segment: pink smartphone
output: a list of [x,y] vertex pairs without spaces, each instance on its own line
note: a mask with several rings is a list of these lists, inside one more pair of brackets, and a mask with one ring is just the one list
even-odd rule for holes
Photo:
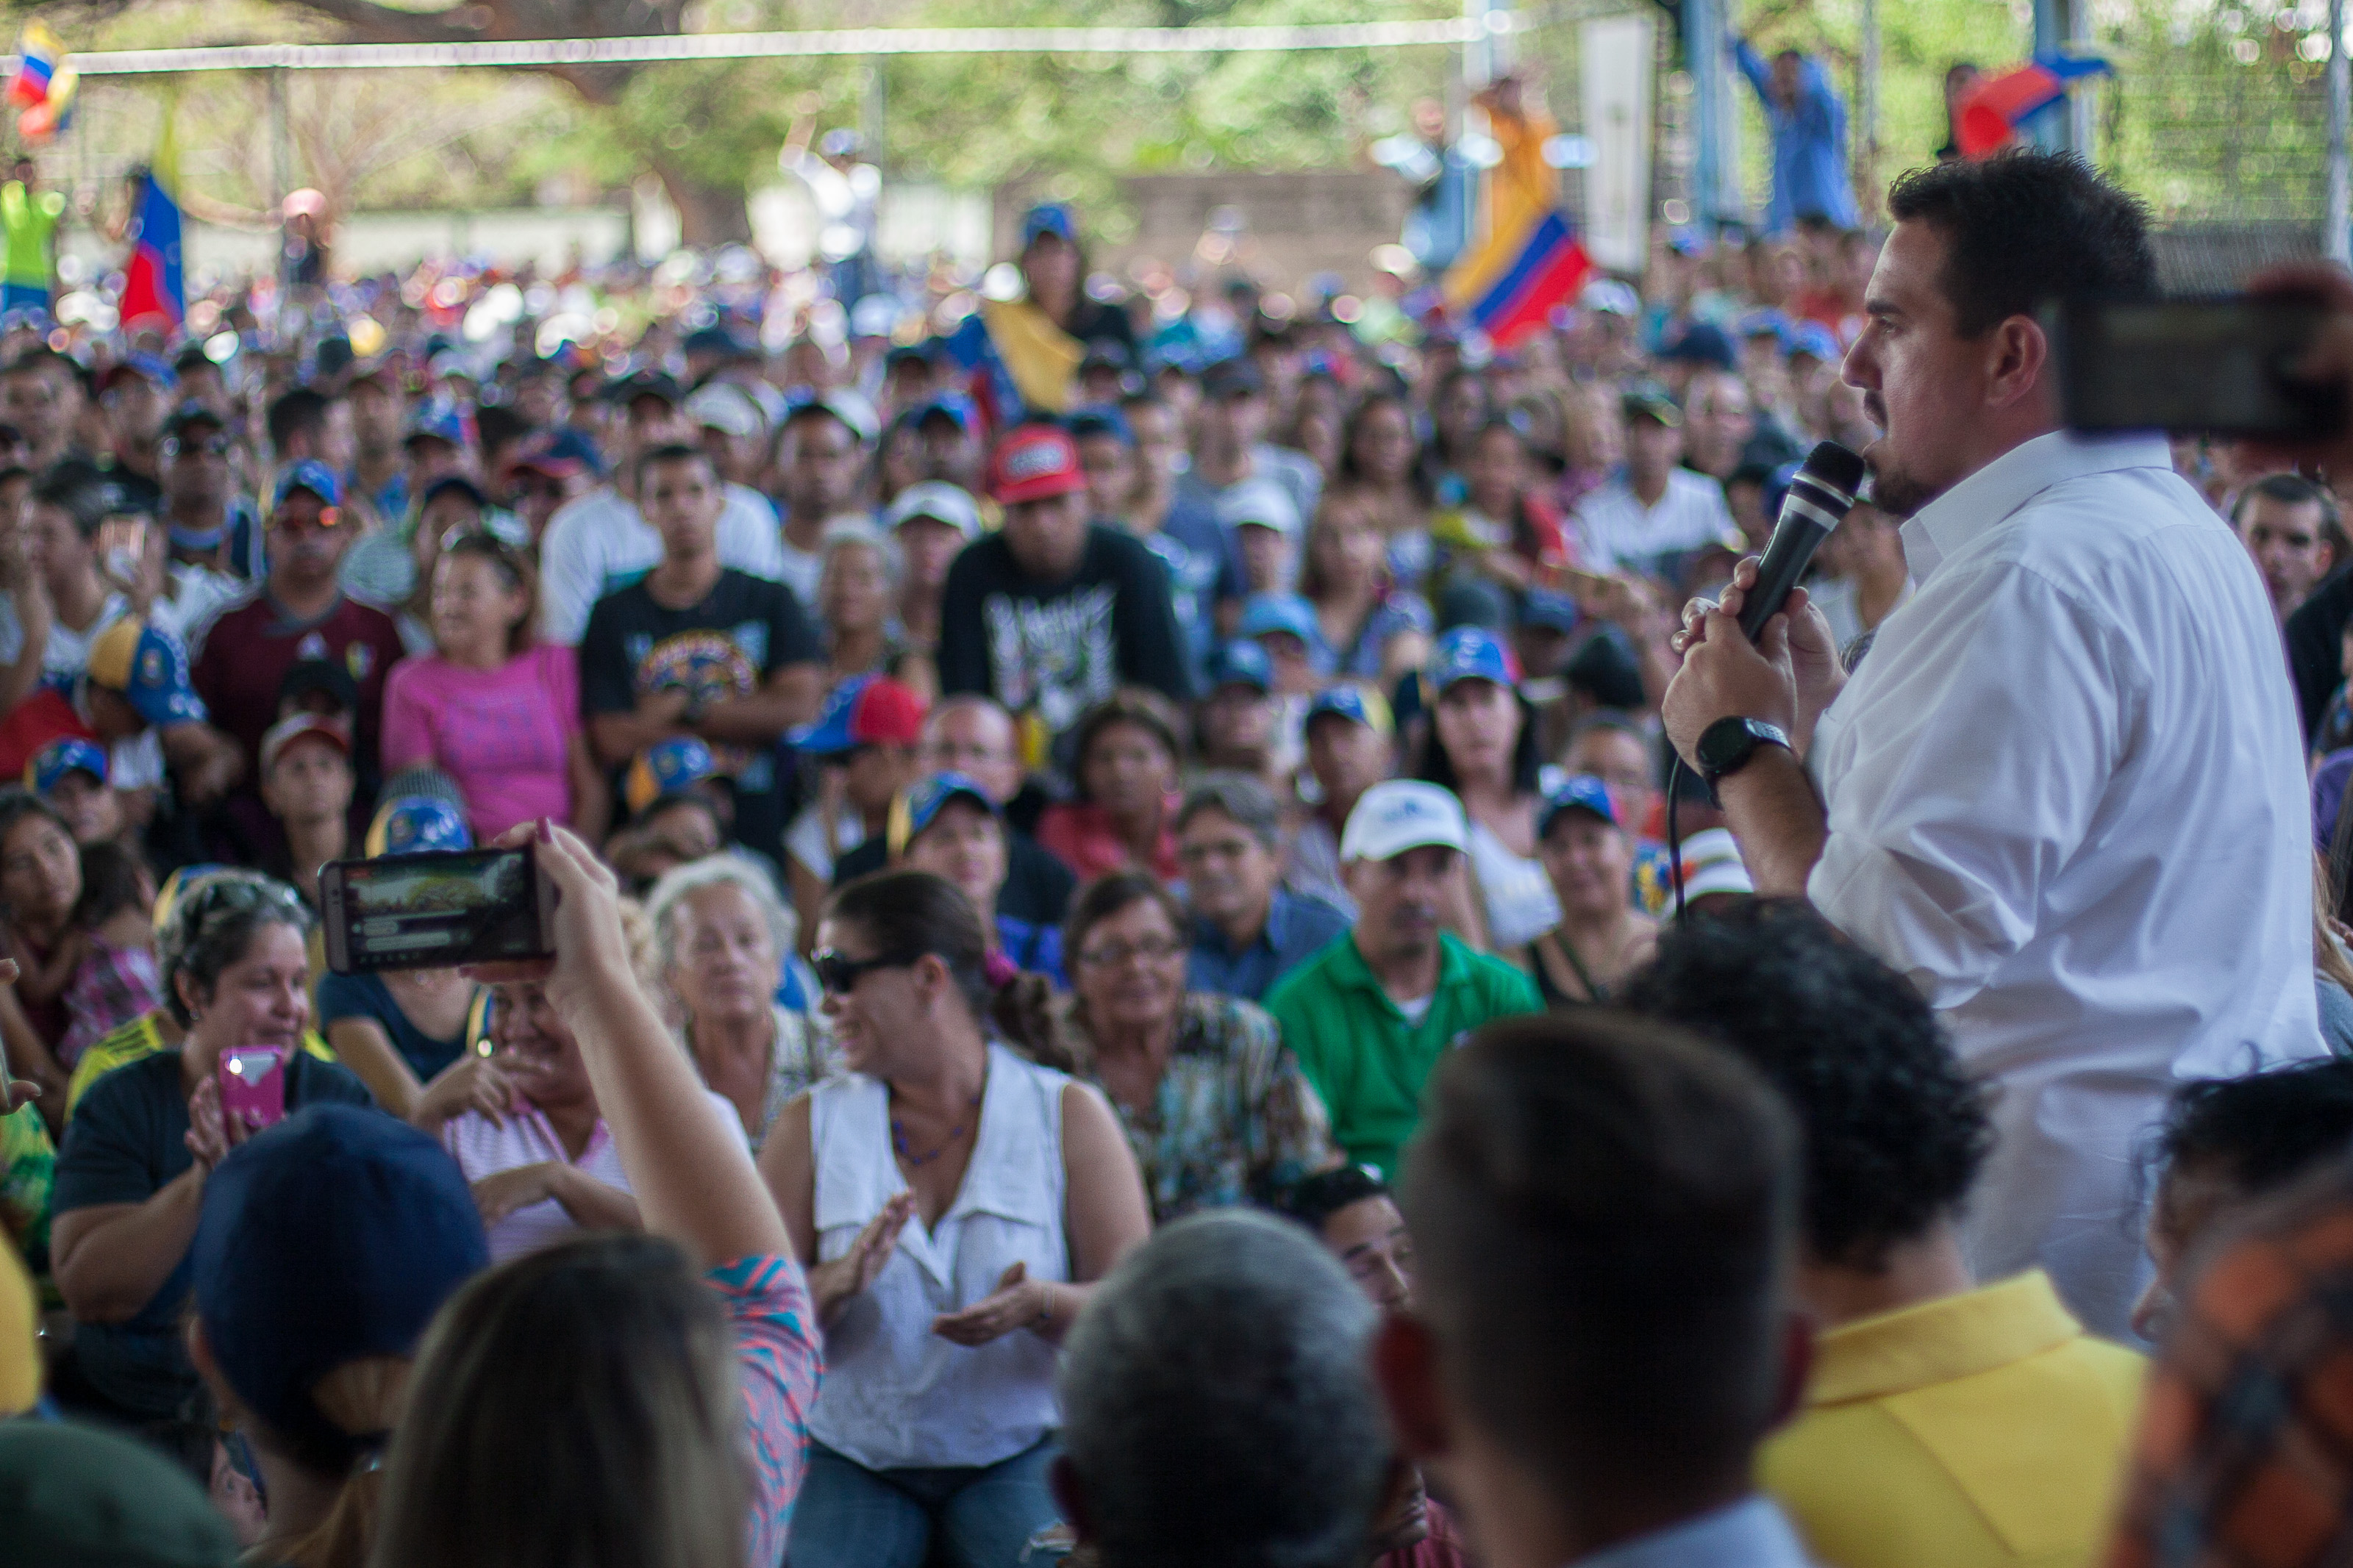
[[219,1092],[224,1118],[237,1127],[236,1139],[282,1121],[286,1112],[286,1048],[275,1046],[251,1046],[223,1050],[218,1062]]

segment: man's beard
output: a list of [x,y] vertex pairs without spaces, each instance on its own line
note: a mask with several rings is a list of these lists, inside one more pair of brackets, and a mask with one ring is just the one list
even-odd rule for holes
[[1866,456],[1872,479],[1871,504],[1885,515],[1901,520],[1910,518],[1942,494],[1947,487],[1929,485],[1910,476],[1882,458]]

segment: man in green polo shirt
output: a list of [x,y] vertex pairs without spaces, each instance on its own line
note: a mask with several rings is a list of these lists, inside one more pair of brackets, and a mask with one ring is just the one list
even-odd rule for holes
[[1427,782],[1395,780],[1367,789],[1346,819],[1339,847],[1344,879],[1360,911],[1355,926],[1280,982],[1263,1002],[1329,1110],[1335,1137],[1353,1160],[1373,1163],[1393,1178],[1400,1150],[1418,1124],[1421,1088],[1441,1054],[1464,1034],[1494,1017],[1541,1011],[1539,997],[1525,973],[1500,960],[1477,953],[1440,926],[1468,841],[1464,810],[1451,792]]

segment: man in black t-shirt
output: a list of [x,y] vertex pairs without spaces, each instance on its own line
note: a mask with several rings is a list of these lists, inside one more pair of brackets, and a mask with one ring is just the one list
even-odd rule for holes
[[820,700],[820,645],[790,589],[719,564],[715,538],[725,491],[708,457],[700,448],[672,445],[650,451],[638,463],[638,505],[663,542],[663,559],[643,579],[599,600],[591,612],[578,650],[582,708],[592,746],[601,764],[617,772],[646,748],[679,734],[700,737],[735,783],[738,837],[765,855],[776,856],[782,825],[776,774],[778,742],[786,729],[813,718]]
[[957,556],[944,584],[938,662],[942,691],[991,696],[1023,722],[1026,761],[1041,762],[1045,744],[1121,685],[1140,683],[1182,703],[1191,695],[1166,570],[1142,542],[1114,528],[1088,522],[1084,475],[1072,437],[1056,425],[1018,426],[999,443],[989,460],[989,491],[1004,509],[1003,530],[971,544]]

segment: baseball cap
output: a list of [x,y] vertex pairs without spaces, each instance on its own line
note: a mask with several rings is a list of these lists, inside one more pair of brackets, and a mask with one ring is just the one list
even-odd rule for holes
[[1273,681],[1271,661],[1264,649],[1253,640],[1240,638],[1226,644],[1212,654],[1207,664],[1208,686],[1211,691],[1229,685],[1244,685],[1255,688],[1261,694],[1271,690]]
[[1682,844],[1683,897],[1687,900],[1713,894],[1754,894],[1755,885],[1741,858],[1736,839],[1728,828],[1712,828],[1694,833]]
[[161,426],[161,434],[167,437],[176,437],[191,427],[200,425],[221,430],[227,429],[226,422],[219,414],[202,403],[190,399],[178,404]]
[[1786,351],[1791,339],[1791,325],[1785,313],[1778,310],[1767,308],[1746,312],[1735,321],[1734,335],[1744,341],[1763,337],[1772,337]]
[[724,322],[714,322],[687,334],[681,342],[681,351],[686,354],[710,353],[732,358],[745,355],[749,351]]
[[1297,506],[1287,492],[1271,479],[1252,479],[1229,488],[1219,498],[1214,508],[1218,522],[1229,531],[1244,526],[1268,527],[1290,538],[1298,534],[1301,520]]
[[699,388],[685,400],[684,412],[701,427],[715,429],[732,437],[759,437],[766,432],[765,416],[743,389],[729,382],[713,382]]
[[871,404],[859,393],[845,389],[836,389],[805,395],[791,400],[784,417],[788,422],[812,411],[822,412],[833,417],[852,432],[860,443],[871,443],[879,432],[880,423]]
[[1415,847],[1440,847],[1461,851],[1467,847],[1467,826],[1462,807],[1454,794],[1434,784],[1415,780],[1388,780],[1371,785],[1358,800],[1344,826],[1339,849],[1340,861],[1387,860]]
[[1615,826],[1622,826],[1618,809],[1603,780],[1592,774],[1575,774],[1546,798],[1538,814],[1537,835],[1540,839],[1548,835],[1551,827],[1564,812],[1575,810],[1587,812]]
[[1263,376],[1255,362],[1245,356],[1226,358],[1209,366],[1202,374],[1202,395],[1211,401],[1221,401],[1229,397],[1262,394],[1265,389]]
[[1737,357],[1732,342],[1722,329],[1710,322],[1695,321],[1686,326],[1674,341],[1662,350],[1659,357],[1666,361],[1711,364],[1727,371],[1737,369]]
[[154,354],[142,352],[131,353],[111,366],[98,379],[97,389],[101,395],[127,374],[137,374],[155,384],[158,389],[167,393],[177,391],[178,376],[171,364]]
[[445,402],[436,402],[421,407],[408,424],[403,437],[404,447],[420,440],[438,440],[461,448],[470,444],[466,417],[455,405]]
[[491,504],[489,498],[479,484],[464,474],[454,473],[442,475],[427,487],[418,499],[419,509],[429,505],[441,495],[454,491],[462,494],[479,509],[488,509]]
[[1794,324],[1789,336],[1788,351],[1792,356],[1803,354],[1826,363],[1843,358],[1836,334],[1820,321],[1802,320]]
[[1629,386],[1621,396],[1621,409],[1625,418],[1647,417],[1668,428],[1680,428],[1683,423],[1682,410],[1663,386],[1645,383]]
[[1303,726],[1311,729],[1316,719],[1333,715],[1370,729],[1384,736],[1394,735],[1394,721],[1387,700],[1377,693],[1353,685],[1342,684],[1331,687],[1317,694],[1306,708]]
[[1002,819],[1002,809],[975,780],[964,773],[950,771],[927,777],[904,791],[893,805],[886,829],[886,843],[890,855],[897,857],[934,821],[946,804],[957,798],[967,799],[986,812]]
[[1024,214],[1021,223],[1019,248],[1025,250],[1040,237],[1050,235],[1070,243],[1076,243],[1077,236],[1074,217],[1068,206],[1058,203],[1041,203],[1032,206]]
[[261,773],[266,775],[273,769],[277,760],[292,742],[306,736],[315,736],[332,744],[348,758],[351,749],[351,737],[347,727],[341,720],[315,713],[301,712],[282,720],[264,733],[259,750]]
[[977,538],[983,530],[977,506],[965,489],[944,481],[929,480],[913,484],[896,495],[881,518],[885,528],[892,531],[915,517],[928,518],[955,527],[968,541]]
[[509,472],[530,470],[563,478],[577,472],[602,473],[602,458],[592,443],[577,430],[566,426],[535,434],[519,445],[507,465]]
[[861,675],[842,682],[830,695],[816,721],[787,732],[786,742],[799,750],[820,755],[837,754],[870,744],[913,744],[920,739],[926,704],[913,689],[887,676]]
[[296,489],[308,490],[332,510],[341,505],[341,485],[332,469],[317,459],[301,459],[289,466],[280,473],[273,493],[273,510],[283,505],[290,494]]
[[8,1542],[8,1560],[21,1568],[233,1568],[240,1550],[229,1525],[197,1483],[161,1452],[129,1437],[93,1426],[30,1420],[0,1424],[0,1539]]
[[1580,293],[1579,303],[1582,309],[1594,313],[1634,316],[1640,313],[1640,300],[1634,289],[1623,281],[1610,279],[1599,279],[1588,283]]
[[340,712],[353,712],[357,707],[357,685],[348,668],[341,662],[322,658],[299,660],[288,668],[278,691],[278,709],[282,711],[289,701],[299,701],[315,693],[325,695]]
[[1002,505],[1014,505],[1069,494],[1083,489],[1086,481],[1079,462],[1075,443],[1068,432],[1057,426],[1032,423],[1018,426],[998,442],[988,459],[987,488],[991,497]]
[[641,397],[654,397],[675,406],[683,402],[683,395],[676,381],[666,374],[647,369],[609,383],[604,393],[606,399],[625,408]]
[[1575,600],[1567,595],[1553,589],[1530,588],[1524,596],[1518,620],[1519,626],[1549,628],[1565,634],[1572,632],[1578,623],[1579,614]]
[[1320,625],[1313,605],[1300,595],[1270,593],[1253,595],[1245,601],[1236,635],[1248,640],[1280,632],[1294,636],[1313,648],[1321,639]]
[[223,1376],[243,1402],[322,1471],[348,1464],[373,1435],[348,1434],[321,1413],[310,1391],[334,1368],[364,1358],[409,1356],[441,1303],[491,1261],[480,1214],[461,1169],[436,1139],[374,1109],[324,1103],[302,1110],[236,1147],[208,1178],[192,1250],[194,1299],[208,1347]]
[[1132,447],[1135,445],[1132,426],[1124,412],[1114,405],[1098,405],[1079,409],[1067,416],[1066,426],[1075,439],[1094,436],[1110,436],[1124,446]]
[[1433,691],[1440,694],[1464,679],[1485,679],[1504,687],[1514,687],[1519,677],[1515,658],[1501,641],[1482,628],[1465,626],[1446,632],[1434,647],[1425,671],[1427,682]]
[[72,736],[52,741],[39,749],[26,763],[24,778],[26,787],[45,797],[70,773],[78,770],[88,773],[102,786],[110,777],[106,749],[90,741]]
[[467,850],[473,847],[472,834],[459,810],[444,801],[426,796],[403,796],[390,799],[380,807],[364,837],[363,853],[367,857]]
[[206,706],[193,689],[188,656],[179,638],[163,628],[126,616],[111,625],[91,642],[86,666],[87,678],[94,684],[121,695],[143,721],[159,726],[207,720]]
[[624,803],[632,816],[640,815],[660,799],[688,794],[694,785],[719,773],[716,762],[708,745],[698,737],[683,736],[669,738],[636,754],[625,777],[623,790]]

